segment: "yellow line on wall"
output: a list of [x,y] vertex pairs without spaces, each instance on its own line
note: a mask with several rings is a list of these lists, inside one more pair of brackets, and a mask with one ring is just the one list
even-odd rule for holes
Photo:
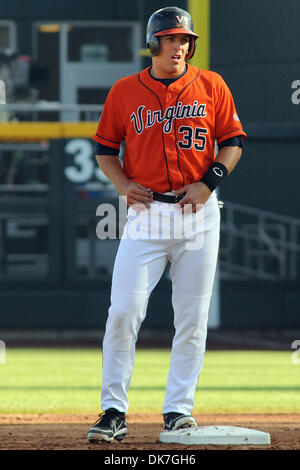
[[196,49],[194,56],[189,63],[203,69],[209,69],[210,65],[210,0],[188,0],[188,10],[192,17],[194,26],[194,30],[199,36]]
[[139,49],[139,56],[147,57],[151,57],[151,56],[148,49],[144,48],[143,49]]
[[97,126],[97,122],[79,122],[75,123],[47,122],[10,122],[6,123],[0,123],[0,141],[20,141],[37,140],[50,139],[73,138],[79,137],[84,138],[90,138],[95,134]]

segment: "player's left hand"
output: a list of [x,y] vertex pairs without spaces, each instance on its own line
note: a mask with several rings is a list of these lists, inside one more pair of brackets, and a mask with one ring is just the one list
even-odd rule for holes
[[186,185],[181,188],[177,190],[173,190],[174,195],[178,195],[186,193],[185,195],[176,205],[184,210],[184,206],[188,204],[192,211],[192,212],[196,212],[200,210],[206,202],[210,196],[211,192],[209,188],[202,182],[195,183]]

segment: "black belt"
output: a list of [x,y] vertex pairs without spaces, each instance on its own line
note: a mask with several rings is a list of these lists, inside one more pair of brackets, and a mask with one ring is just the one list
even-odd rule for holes
[[180,195],[168,195],[160,193],[153,191],[153,199],[160,202],[173,203],[178,203],[185,195],[185,193]]

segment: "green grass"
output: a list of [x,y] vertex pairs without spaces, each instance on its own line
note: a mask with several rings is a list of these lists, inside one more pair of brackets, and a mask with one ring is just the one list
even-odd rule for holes
[[[0,366],[0,413],[97,413],[100,409],[101,351],[92,349],[8,349],[6,353],[6,364]],[[207,351],[195,398],[195,412],[300,412],[300,365],[293,364],[291,352],[273,351]],[[135,365],[129,394],[130,412],[161,412],[170,357],[170,350],[145,350],[137,349]]]

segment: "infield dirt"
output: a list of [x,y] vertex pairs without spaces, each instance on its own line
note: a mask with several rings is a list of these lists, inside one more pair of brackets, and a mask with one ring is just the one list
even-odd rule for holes
[[178,450],[228,450],[300,450],[300,413],[290,414],[285,413],[275,414],[271,413],[263,414],[235,413],[225,414],[194,414],[199,426],[218,425],[225,425],[247,427],[270,433],[272,444],[259,446],[251,445],[228,446],[165,444],[159,442],[159,435],[163,428],[162,416],[158,414],[129,414],[127,418],[128,430],[128,437],[121,442],[114,441],[109,444],[89,444],[86,439],[87,432],[98,416],[85,414],[79,415],[62,414],[58,415],[51,414],[31,415],[27,414],[21,415],[0,415],[0,450],[7,450],[111,450]]

